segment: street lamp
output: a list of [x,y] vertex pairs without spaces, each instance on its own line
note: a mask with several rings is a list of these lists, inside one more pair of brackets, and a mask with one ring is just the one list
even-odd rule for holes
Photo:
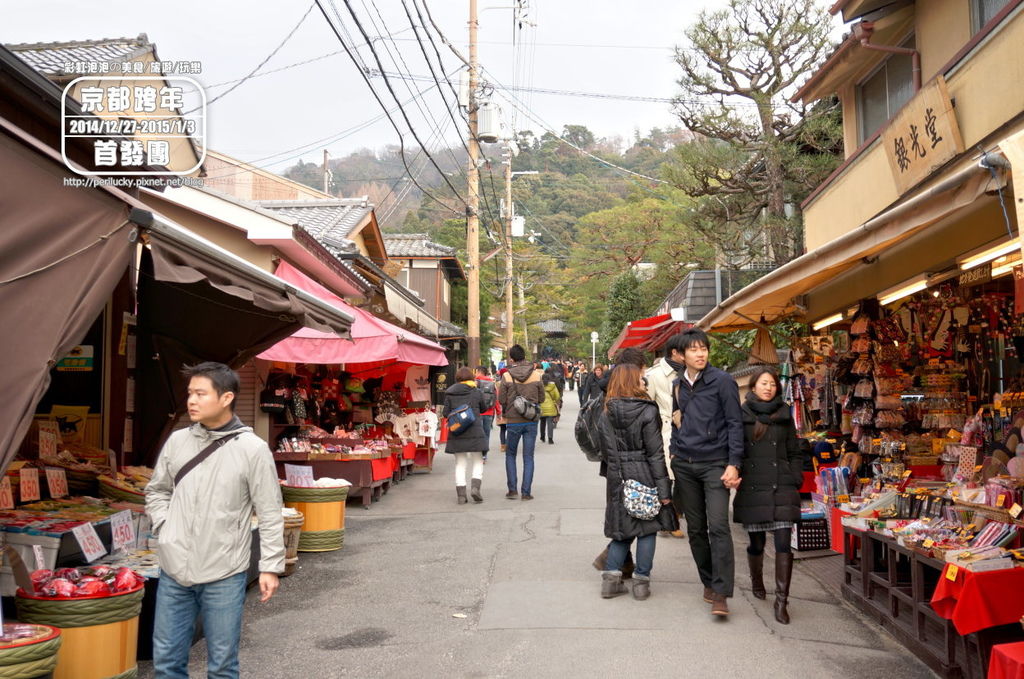
[[600,337],[597,331],[591,332],[592,352],[592,359],[591,370],[593,370],[596,364],[596,346]]

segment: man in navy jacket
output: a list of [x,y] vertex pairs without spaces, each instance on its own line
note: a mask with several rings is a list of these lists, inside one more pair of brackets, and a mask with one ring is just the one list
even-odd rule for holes
[[740,484],[739,470],[743,454],[744,438],[738,387],[731,375],[708,364],[709,342],[706,334],[699,329],[691,328],[671,338],[667,346],[670,365],[676,368],[678,376],[673,383],[673,419],[670,446],[671,465],[677,486],[676,496],[682,499],[690,547],[703,584],[705,601],[712,604],[712,614],[722,616],[728,615],[727,599],[733,595],[735,564],[728,512],[730,491]]

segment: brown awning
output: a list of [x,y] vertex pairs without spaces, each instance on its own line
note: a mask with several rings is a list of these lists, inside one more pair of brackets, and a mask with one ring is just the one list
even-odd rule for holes
[[968,165],[941,182],[873,218],[842,236],[780,267],[728,298],[703,317],[696,325],[709,331],[722,332],[754,328],[760,316],[770,323],[789,316],[802,317],[803,309],[797,298],[858,265],[862,261],[920,232],[947,215],[974,202],[989,186],[991,180],[986,170],[974,160]]
[[78,344],[110,298],[114,288],[126,272],[135,246],[136,227],[128,220],[128,206],[102,191],[64,187],[64,178],[73,176],[69,171],[27,147],[6,123],[0,135],[0,248],[0,308],[4,313],[4,328],[0,335],[0,354],[6,361],[0,376],[0,389],[6,403],[0,411],[0,469],[6,468],[28,431],[37,405],[50,383],[50,371],[57,361]]

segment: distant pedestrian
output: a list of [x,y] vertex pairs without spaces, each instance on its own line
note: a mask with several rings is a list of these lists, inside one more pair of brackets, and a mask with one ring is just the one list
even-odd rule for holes
[[566,375],[567,387],[569,391],[574,391],[575,389],[577,366],[571,362],[566,365]]
[[742,407],[745,442],[742,464],[743,476],[733,502],[734,521],[743,525],[751,540],[747,550],[753,594],[756,598],[766,599],[766,591],[763,579],[764,550],[768,531],[773,534],[775,557],[775,597],[774,612],[776,621],[788,625],[790,620],[787,608],[793,565],[791,542],[793,523],[801,518],[799,489],[802,484],[802,457],[790,408],[781,398],[781,386],[777,374],[770,368],[762,367],[750,378],[749,391]]
[[444,396],[443,415],[445,419],[461,406],[468,406],[476,417],[467,430],[457,435],[449,435],[444,452],[456,455],[455,480],[458,504],[467,504],[466,469],[468,464],[472,464],[471,492],[474,502],[479,503],[483,501],[481,489],[483,470],[483,451],[486,447],[481,412],[484,404],[483,395],[476,382],[473,370],[465,366],[458,369],[455,376],[456,383],[447,389]]
[[709,364],[709,342],[706,334],[697,328],[692,328],[670,338],[668,347],[673,361],[684,365],[684,369],[673,383],[673,428],[670,446],[671,462],[683,508],[690,548],[704,587],[703,598],[712,605],[711,614],[726,617],[729,612],[727,599],[733,595],[735,563],[728,512],[730,491],[740,484],[739,470],[744,450],[743,424],[736,382],[729,374]]
[[553,434],[555,426],[555,421],[559,414],[561,397],[551,367],[542,376],[545,392],[545,396],[540,408],[540,440],[553,444]]
[[497,406],[497,389],[493,378],[488,375],[486,369],[482,366],[478,366],[475,377],[477,385],[480,389],[483,396],[485,410],[481,414],[482,426],[486,445],[482,452],[484,461],[486,461],[489,450],[489,441],[493,423],[495,418]]
[[[602,448],[607,466],[606,475],[606,506],[604,526],[605,536],[611,539],[602,578],[601,597],[610,598],[626,592],[622,570],[634,538],[637,542],[632,592],[635,599],[644,600],[650,596],[650,578],[659,530],[673,530],[678,527],[675,510],[671,506],[671,488],[662,448],[661,424],[657,405],[648,399],[640,368],[632,364],[620,364],[613,373],[606,392],[604,415],[601,422]],[[627,511],[623,491],[624,483],[631,480],[656,490],[662,509],[653,519],[637,519]]]
[[593,371],[589,372],[586,378],[584,386],[581,389],[581,403],[585,403],[595,397],[603,396],[603,389],[598,386],[605,376],[606,369],[603,364],[596,364]]
[[581,407],[587,400],[587,388],[590,372],[586,365],[582,363],[578,365],[576,375],[578,385],[577,394]]
[[506,499],[520,498],[516,461],[521,441],[523,458],[522,500],[533,500],[532,485],[534,473],[534,456],[538,424],[536,417],[530,418],[515,406],[517,395],[533,406],[539,415],[539,408],[546,394],[541,371],[535,369],[532,362],[525,360],[525,351],[519,344],[509,348],[509,356],[512,362],[508,367],[508,371],[499,382],[498,395],[506,425],[506,450],[505,455],[507,487]]

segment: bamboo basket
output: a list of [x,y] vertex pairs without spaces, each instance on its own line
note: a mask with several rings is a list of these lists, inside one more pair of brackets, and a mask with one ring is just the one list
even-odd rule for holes
[[349,487],[301,488],[282,485],[282,494],[285,506],[291,507],[302,513],[304,521],[299,537],[298,552],[334,551],[342,548],[344,541],[345,502],[347,498]]
[[59,629],[48,625],[31,625],[36,628],[36,636],[16,640],[10,645],[0,646],[0,679],[33,679],[51,673],[57,664],[57,654],[61,644],[61,633]]

